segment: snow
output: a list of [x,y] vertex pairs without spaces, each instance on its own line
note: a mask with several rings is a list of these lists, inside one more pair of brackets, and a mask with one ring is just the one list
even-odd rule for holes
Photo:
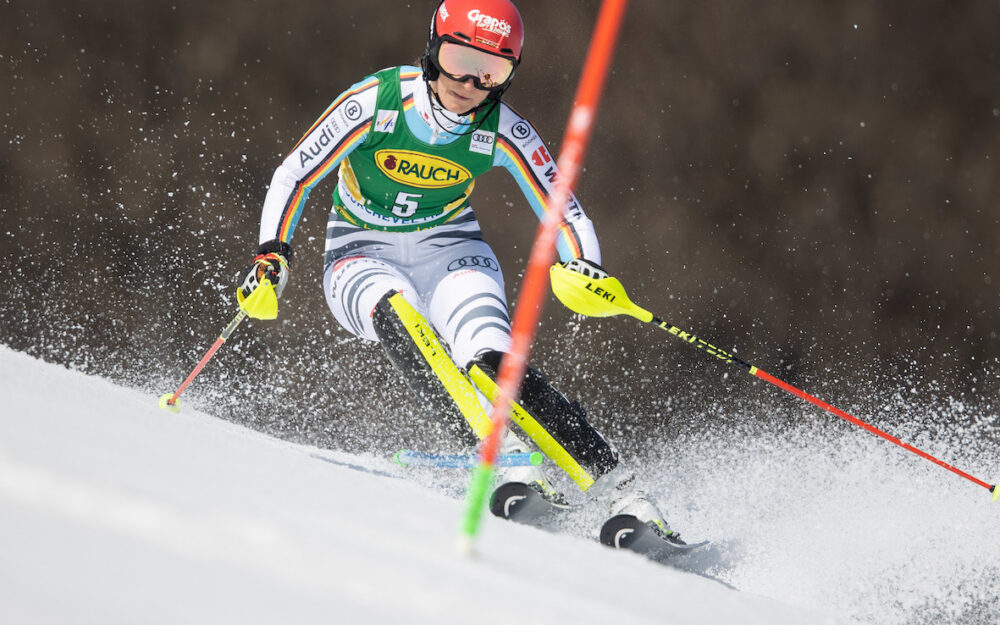
[[463,501],[410,480],[386,459],[351,455],[284,442],[190,409],[174,414],[157,408],[157,398],[0,347],[0,375],[6,384],[0,426],[0,623],[32,624],[283,623],[532,623],[787,624],[836,622],[821,605],[807,609],[644,560],[634,554],[613,551],[585,538],[553,534],[487,517],[473,557],[459,555],[455,545]]
[[[692,539],[711,538],[719,557],[704,577],[602,547],[577,526],[559,535],[486,517],[472,558],[455,549],[463,503],[457,492],[392,464],[388,457],[352,454],[289,443],[186,407],[177,415],[157,408],[158,397],[37,360],[0,345],[0,372],[6,388],[0,419],[0,624],[313,623],[603,623],[716,624],[865,623],[886,625],[958,623],[976,625],[1000,622],[1000,542],[993,539],[1000,509],[985,490],[842,422],[804,421],[801,427],[778,421],[771,432],[743,430],[734,422],[689,436],[642,458],[642,472],[672,523]],[[998,469],[993,414],[956,405],[968,421],[917,441],[923,448],[982,478],[996,480]]]

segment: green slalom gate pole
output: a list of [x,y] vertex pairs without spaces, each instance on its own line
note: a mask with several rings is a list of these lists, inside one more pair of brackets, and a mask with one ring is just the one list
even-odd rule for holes
[[620,282],[615,278],[592,279],[556,264],[551,268],[550,275],[554,292],[557,298],[573,311],[588,316],[605,317],[625,314],[655,325],[688,345],[705,352],[715,358],[743,369],[751,375],[780,388],[939,466],[991,492],[993,501],[1000,500],[1000,488],[995,484],[990,484],[963,471],[913,446],[903,442],[883,431],[779,379],[696,336],[658,318],[648,311],[632,303]]
[[526,368],[531,345],[545,299],[548,283],[547,269],[555,258],[555,242],[559,227],[563,223],[565,210],[581,170],[599,102],[627,4],[627,0],[604,0],[594,30],[557,162],[560,174],[545,217],[535,238],[512,323],[512,343],[510,352],[503,358],[497,380],[499,391],[494,400],[491,416],[492,429],[480,449],[480,462],[472,473],[466,500],[466,507],[460,528],[459,547],[465,553],[472,552],[494,473],[496,458],[510,418],[511,403],[516,399]]

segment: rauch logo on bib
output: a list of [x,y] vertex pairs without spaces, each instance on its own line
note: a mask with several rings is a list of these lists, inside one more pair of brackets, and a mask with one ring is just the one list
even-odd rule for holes
[[376,151],[374,157],[378,168],[390,179],[410,186],[422,188],[441,188],[460,184],[471,179],[472,175],[467,169],[449,160],[417,152],[405,150],[387,149]]

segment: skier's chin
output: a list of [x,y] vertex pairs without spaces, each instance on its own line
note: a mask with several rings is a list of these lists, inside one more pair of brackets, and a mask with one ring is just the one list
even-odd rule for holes
[[464,115],[469,113],[481,104],[484,99],[479,99],[460,95],[446,90],[445,95],[441,100],[446,110],[457,115]]
[[470,89],[461,83],[441,76],[432,85],[440,103],[448,112],[456,115],[463,116],[474,110],[484,102],[490,92],[477,89]]

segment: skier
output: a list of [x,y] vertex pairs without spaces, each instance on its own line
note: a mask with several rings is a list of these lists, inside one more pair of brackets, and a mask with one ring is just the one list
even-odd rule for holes
[[[522,19],[510,0],[443,0],[435,10],[421,67],[406,66],[387,68],[363,79],[338,96],[277,168],[264,201],[256,257],[242,276],[238,291],[241,301],[268,279],[278,297],[288,282],[292,256],[291,239],[310,191],[336,167],[339,175],[327,229],[323,287],[327,303],[339,324],[362,340],[378,341],[425,406],[481,437],[485,400],[477,393],[474,407],[467,402],[469,372],[480,371],[495,379],[502,358],[512,342],[502,274],[494,253],[484,239],[469,200],[477,176],[496,166],[508,169],[539,219],[545,215],[557,173],[555,163],[534,127],[501,100],[520,62],[523,39]],[[528,368],[519,403],[585,474],[581,487],[608,506],[609,514],[633,514],[667,540],[682,543],[657,509],[634,484],[634,475],[619,465],[617,452],[588,422],[581,407],[556,391],[538,371]],[[558,253],[567,267],[590,276],[605,277],[595,229],[575,198],[571,198],[559,234]],[[538,467],[515,467],[501,470],[500,481],[527,483],[553,502],[563,499]],[[510,431],[503,444],[503,453],[529,450],[528,444]],[[421,341],[436,341],[436,332],[451,355],[421,352]],[[409,330],[428,322],[433,329],[417,336]]]

